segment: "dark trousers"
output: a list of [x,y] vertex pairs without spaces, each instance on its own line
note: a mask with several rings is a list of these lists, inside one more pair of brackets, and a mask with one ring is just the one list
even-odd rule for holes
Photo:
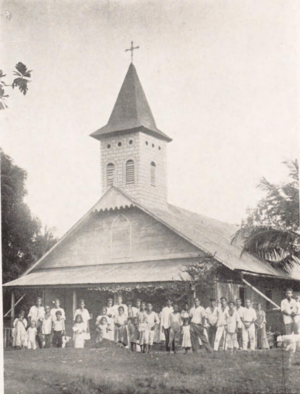
[[61,348],[62,346],[62,331],[54,331],[53,339],[53,343],[52,341],[54,347]]
[[[170,332],[170,328],[166,329],[167,328],[164,328],[165,340],[166,342],[165,343],[166,351],[170,351],[169,342]],[[176,350],[175,349],[175,341],[172,341],[172,351]]]
[[45,342],[45,348],[50,348],[51,346],[51,334],[46,334],[45,336],[44,334]]
[[209,342],[212,348],[214,345],[215,339],[217,328],[217,326],[209,326],[207,331],[208,335]]
[[197,352],[199,348],[199,338],[198,340],[199,336],[207,352],[212,352],[212,349],[208,341],[204,331],[204,327],[200,324],[196,324],[191,322],[190,325],[190,332],[191,336],[192,348],[194,352]]
[[239,347],[239,349],[242,349],[243,347],[242,330],[242,328],[238,328],[237,336],[237,340]]

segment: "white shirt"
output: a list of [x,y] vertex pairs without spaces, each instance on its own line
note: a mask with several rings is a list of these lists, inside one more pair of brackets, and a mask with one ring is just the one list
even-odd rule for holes
[[31,319],[31,321],[33,321],[37,322],[38,320],[42,320],[45,314],[45,311],[43,306],[38,307],[34,305],[34,306],[31,307],[28,315]]
[[28,341],[33,342],[35,342],[36,341],[37,329],[36,327],[32,328],[34,327],[29,327],[27,331],[27,337]]
[[[291,312],[297,313],[297,304],[296,300],[292,298],[289,302],[288,299],[285,299],[281,301],[281,312],[286,311],[284,312],[293,313]],[[284,325],[285,324],[289,324],[294,322],[294,320],[292,316],[290,316],[283,314]]]
[[242,319],[243,317],[244,322],[253,322],[251,321],[256,320],[257,317],[255,309],[254,309],[251,307],[247,308],[246,306],[243,311],[239,313],[239,315]]
[[222,327],[227,324],[226,321],[226,314],[228,311],[229,310],[227,306],[223,309],[222,308],[220,305],[217,309],[218,309],[217,314],[218,314],[218,318],[217,325],[218,327]]
[[216,306],[212,312],[211,307],[207,307],[209,308],[206,308],[206,317],[210,325],[215,326],[217,322],[218,318],[218,309]]
[[197,307],[192,307],[190,311],[191,323],[198,324],[203,324],[203,318],[206,317],[206,312],[204,308],[201,305]]
[[242,306],[238,307],[240,308],[236,308],[236,312],[237,312],[239,317],[238,328],[242,328],[243,326],[243,325],[240,318],[242,314],[244,309],[246,309]]
[[146,311],[146,318],[145,323],[147,324],[147,328],[149,329],[153,328],[154,325],[155,327],[155,324],[159,324],[159,320],[160,321],[158,316],[153,310],[149,315]]
[[121,306],[124,308],[124,313],[127,317],[128,315],[128,310],[127,305],[123,304],[117,305],[119,304],[115,304],[112,308],[114,312],[113,311],[114,315],[114,316],[118,316],[119,314],[118,308]]
[[59,311],[62,313],[61,319],[64,320],[65,320],[65,313],[64,309],[59,307],[60,308],[52,308],[50,312],[50,313],[52,317],[52,321],[56,320],[56,312]]
[[140,309],[136,307],[132,307],[132,317],[137,317],[139,310]]
[[112,319],[115,315],[115,311],[113,306],[109,307],[107,307],[107,315],[111,315]]
[[172,306],[170,307],[167,306],[163,308],[161,314],[161,326],[166,329],[168,329],[170,327],[169,322],[169,314],[173,312],[173,308]]
[[47,319],[45,316],[42,322],[42,333],[43,335],[47,335],[51,334],[52,326],[52,318],[50,313],[50,315]]
[[229,308],[227,312],[225,312],[226,323],[227,325],[227,332],[230,333],[234,333],[236,332],[237,324],[240,320],[240,319],[239,315],[235,309],[232,314],[232,316],[230,313]]

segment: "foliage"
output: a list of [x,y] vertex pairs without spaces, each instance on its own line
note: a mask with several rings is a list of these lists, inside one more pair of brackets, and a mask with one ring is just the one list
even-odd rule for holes
[[7,105],[5,101],[5,100],[10,96],[5,93],[5,88],[10,86],[14,89],[16,87],[18,87],[20,91],[24,95],[26,95],[30,81],[32,70],[28,70],[27,66],[25,65],[21,62],[18,62],[15,67],[17,71],[14,71],[14,74],[16,77],[13,81],[11,85],[7,85],[6,82],[4,82],[3,78],[6,77],[6,73],[5,75],[1,69],[0,72],[0,110],[3,110],[7,108]]
[[258,186],[267,193],[265,198],[262,199],[254,209],[247,209],[248,217],[242,223],[242,227],[235,235],[232,242],[243,246],[243,252],[248,252],[262,258],[273,266],[288,272],[296,265],[300,263],[300,246],[299,223],[299,173],[298,160],[283,163],[289,168],[289,182],[276,185],[269,182],[263,177]]
[[4,283],[17,278],[21,274],[32,264],[38,260],[56,241],[51,231],[46,226],[43,232],[39,218],[33,216],[24,199],[27,193],[25,186],[27,175],[26,171],[15,165],[10,157],[0,150],[1,158],[1,192],[2,214],[2,247],[3,253],[2,278]]

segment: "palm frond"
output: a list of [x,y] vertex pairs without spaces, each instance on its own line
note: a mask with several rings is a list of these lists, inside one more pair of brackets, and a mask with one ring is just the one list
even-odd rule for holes
[[25,96],[28,90],[28,83],[31,82],[27,80],[22,78],[17,78],[13,80],[12,86],[13,90],[15,86],[19,87],[19,89]]
[[28,70],[26,65],[25,65],[21,62],[19,62],[15,67],[17,71],[14,72],[14,75],[21,77],[25,78],[23,77],[30,78],[31,76],[31,74],[32,70]]

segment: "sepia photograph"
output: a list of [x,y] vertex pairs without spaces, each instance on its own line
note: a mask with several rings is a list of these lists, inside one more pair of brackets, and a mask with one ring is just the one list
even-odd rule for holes
[[0,140],[1,174],[1,331],[0,393],[17,394],[300,394],[300,211],[299,207],[300,67],[300,5],[298,0],[0,0]]

